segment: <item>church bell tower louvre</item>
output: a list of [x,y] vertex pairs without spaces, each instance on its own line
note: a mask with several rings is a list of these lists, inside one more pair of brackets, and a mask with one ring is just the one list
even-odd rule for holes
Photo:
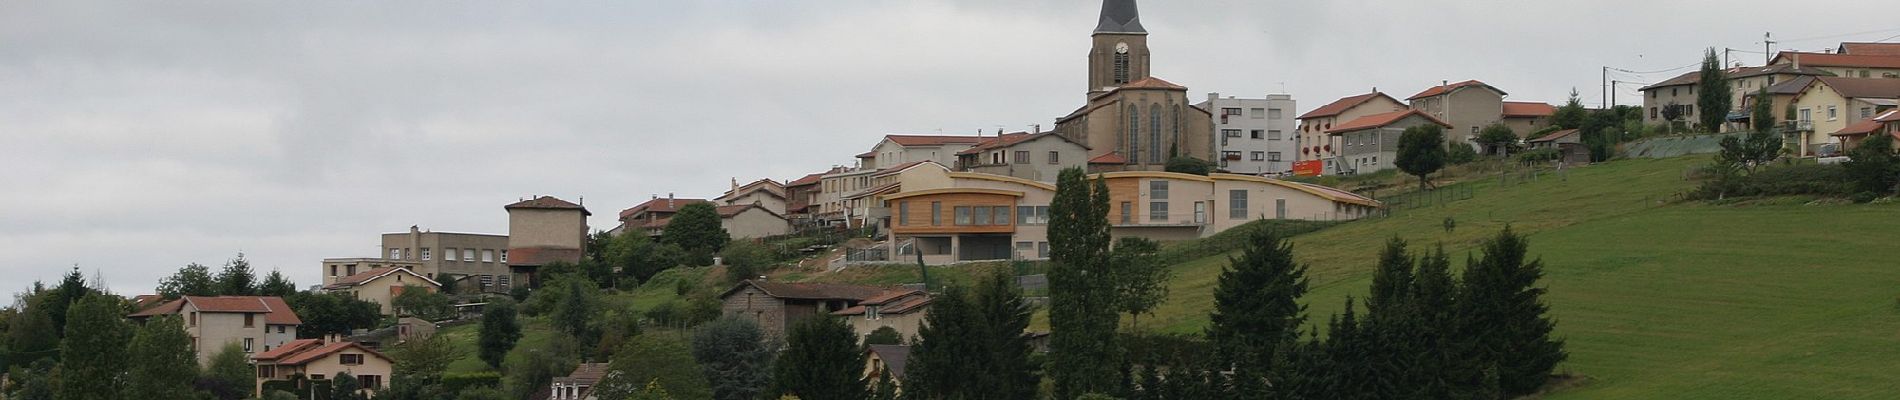
[[1091,35],[1093,44],[1089,56],[1088,93],[1091,97],[1107,90],[1150,76],[1150,54],[1147,44],[1147,33],[1141,24],[1135,0],[1104,0],[1097,26]]

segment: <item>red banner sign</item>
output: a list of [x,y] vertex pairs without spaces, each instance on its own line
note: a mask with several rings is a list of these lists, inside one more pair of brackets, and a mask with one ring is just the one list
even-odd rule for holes
[[1308,161],[1298,161],[1293,164],[1293,171],[1295,175],[1302,176],[1318,176],[1322,174],[1324,163],[1322,160],[1312,160]]

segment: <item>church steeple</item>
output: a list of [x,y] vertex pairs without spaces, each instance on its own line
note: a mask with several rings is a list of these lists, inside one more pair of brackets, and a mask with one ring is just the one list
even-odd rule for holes
[[1130,33],[1145,34],[1146,32],[1139,22],[1138,11],[1135,0],[1104,0],[1098,25],[1095,29],[1094,33]]
[[1149,76],[1149,51],[1146,45],[1146,32],[1140,22],[1135,0],[1103,0],[1098,26],[1092,32],[1093,44],[1089,59],[1089,83],[1088,92],[1091,97],[1110,88],[1117,87]]

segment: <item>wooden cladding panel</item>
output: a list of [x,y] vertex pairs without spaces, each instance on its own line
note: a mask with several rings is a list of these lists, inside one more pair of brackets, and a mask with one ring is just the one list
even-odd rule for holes
[[[893,232],[899,234],[947,234],[970,233],[1013,233],[1015,229],[1015,209],[1017,198],[1009,195],[972,193],[947,193],[909,197],[890,201],[886,205],[892,213],[891,222]],[[1006,207],[1010,213],[1004,224],[996,225],[956,225],[955,208],[960,207]],[[932,202],[939,202],[941,206],[941,225],[932,226],[931,206]],[[906,216],[899,213],[908,215],[908,224],[903,224]],[[908,202],[907,212],[902,204]]]

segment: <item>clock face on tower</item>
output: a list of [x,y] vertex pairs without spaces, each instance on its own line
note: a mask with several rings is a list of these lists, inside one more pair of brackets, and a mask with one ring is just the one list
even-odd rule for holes
[[1118,42],[1115,47],[1115,52],[1117,53],[1124,54],[1128,52],[1129,46],[1124,42]]

